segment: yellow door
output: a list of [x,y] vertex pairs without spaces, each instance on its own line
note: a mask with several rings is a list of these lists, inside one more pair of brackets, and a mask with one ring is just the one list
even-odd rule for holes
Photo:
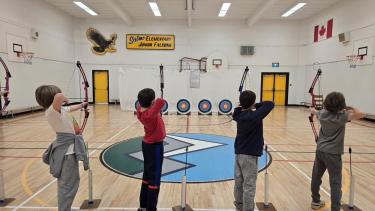
[[108,72],[106,71],[94,71],[94,81],[95,103],[108,103]]
[[275,105],[285,105],[286,103],[286,95],[287,89],[286,91],[287,81],[287,76],[284,74],[275,74],[275,84],[274,101]]
[[262,86],[262,101],[273,101],[274,96],[274,90],[273,92],[274,86],[274,75],[272,74],[264,74],[262,78],[263,81]]

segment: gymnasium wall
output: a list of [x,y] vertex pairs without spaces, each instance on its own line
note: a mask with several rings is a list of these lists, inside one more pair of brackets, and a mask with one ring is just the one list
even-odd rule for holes
[[[306,65],[306,83],[305,90],[307,91],[316,73],[312,68],[311,64],[314,62],[320,62],[323,73],[321,86],[322,94],[325,95],[332,91],[338,91],[343,92],[346,97],[348,105],[356,106],[362,110],[373,115],[375,114],[375,94],[374,96],[375,85],[374,81],[375,77],[375,65],[373,61],[374,53],[370,56],[368,64],[364,65],[358,65],[356,69],[351,69],[346,59],[346,56],[357,52],[357,48],[355,48],[355,43],[360,42],[369,42],[369,51],[374,52],[375,46],[374,42],[375,34],[375,17],[374,15],[375,1],[371,0],[366,0],[354,1],[346,0],[337,4],[315,16],[307,20],[302,32],[304,35],[306,46],[301,46],[300,64]],[[323,40],[317,43],[313,43],[314,26],[325,22],[332,18],[334,19],[333,36],[331,39]],[[338,41],[338,34],[344,32],[350,32],[350,42],[344,45]],[[305,101],[309,102],[312,98],[306,94]]]
[[[29,109],[37,105],[34,95],[35,89],[42,84],[55,84],[61,87],[70,96],[77,96],[77,87],[73,87],[79,83],[75,81],[77,78],[73,76],[75,52],[73,38],[73,18],[60,11],[41,0],[2,0],[0,8],[0,55],[7,65],[12,75],[10,82],[11,92],[10,98],[11,102],[7,110],[18,110]],[[27,41],[24,50],[36,53],[32,65],[16,62],[8,61],[7,36],[9,34],[21,37]],[[36,40],[31,39],[31,28],[35,28],[39,31],[40,37]],[[0,75],[4,84],[4,72],[1,65]],[[69,82],[72,86],[68,87]]]
[[[212,100],[215,108],[217,103],[224,98],[230,98],[234,103],[238,101],[238,88],[242,73],[246,65],[251,67],[247,88],[255,90],[260,98],[261,72],[290,72],[289,104],[298,104],[303,97],[303,90],[296,88],[303,86],[304,74],[298,64],[298,58],[300,42],[300,31],[301,21],[286,21],[270,20],[260,21],[249,29],[244,23],[237,21],[193,21],[192,27],[188,28],[186,21],[136,21],[131,27],[120,21],[108,20],[77,20],[75,29],[77,56],[83,63],[88,70],[110,70],[110,99],[120,99],[123,110],[129,110],[133,109],[137,92],[144,87],[150,87],[158,90],[159,82],[158,68],[161,63],[165,66],[166,87],[165,95],[171,105],[171,110],[175,110],[175,104],[179,98],[186,97],[191,99],[193,105],[203,98],[208,98]],[[187,72],[179,73],[179,59],[186,56],[196,58],[206,57],[214,52],[219,52],[227,56],[229,67],[221,72],[201,74],[201,89],[189,89],[189,76]],[[176,49],[172,51],[161,51],[127,50],[125,46],[125,37],[127,33],[145,33],[176,34]],[[118,37],[116,42],[117,53],[100,56],[93,54],[90,50],[91,45],[86,38],[85,32],[90,26],[97,29],[106,37],[113,33],[117,33]],[[255,56],[240,56],[240,45],[256,45]],[[271,67],[272,62],[280,62],[280,68],[275,69]],[[119,75],[121,69],[123,74]]]
[[[91,86],[91,70],[110,70],[110,100],[120,99],[124,110],[132,109],[136,94],[140,88],[149,87],[159,90],[158,66],[162,63],[165,67],[166,86],[165,95],[173,108],[176,101],[183,97],[191,98],[193,104],[203,98],[209,98],[215,104],[223,98],[228,98],[237,103],[238,86],[243,70],[247,64],[251,67],[250,76],[246,83],[246,88],[253,89],[260,97],[261,72],[290,72],[288,103],[293,104],[312,101],[307,92],[315,73],[312,69],[312,62],[320,62],[323,70],[322,87],[323,94],[336,90],[344,92],[350,105],[357,106],[369,113],[375,114],[375,98],[372,92],[375,85],[371,82],[375,75],[373,62],[350,70],[345,55],[352,54],[354,42],[367,38],[373,39],[375,35],[375,17],[370,9],[375,8],[375,1],[369,0],[354,1],[344,0],[313,17],[303,21],[261,20],[250,28],[242,21],[211,21],[193,20],[192,28],[187,27],[186,20],[138,20],[130,27],[119,20],[93,19],[76,19],[41,0],[3,0],[0,9],[0,55],[6,62],[13,75],[11,82],[12,92],[10,110],[28,108],[35,106],[34,89],[41,84],[50,83],[59,85],[70,98],[80,97],[80,78],[74,64],[77,59],[81,60]],[[229,64],[228,69],[215,73],[201,74],[201,89],[190,89],[188,72],[178,73],[179,59],[185,56],[196,58],[207,56],[214,52],[221,52],[227,56]],[[125,46],[125,37],[126,33],[147,33],[176,34],[176,49],[172,51],[151,51],[127,50]],[[88,27],[94,27],[107,37],[114,32],[118,34],[116,53],[97,56],[90,51],[91,44],[84,35]],[[36,53],[32,65],[8,61],[6,35],[11,34],[23,37],[27,40],[27,50]],[[315,25],[325,23],[329,18],[334,18],[333,38],[313,44],[313,29]],[[239,49],[241,45],[254,45],[256,53],[252,56],[240,56]],[[339,44],[337,34],[346,31],[351,31],[351,42],[346,45]],[[31,28],[36,28],[40,34],[39,39],[33,40],[30,35]],[[271,62],[280,62],[280,68],[271,68]],[[90,99],[93,92],[90,88]]]

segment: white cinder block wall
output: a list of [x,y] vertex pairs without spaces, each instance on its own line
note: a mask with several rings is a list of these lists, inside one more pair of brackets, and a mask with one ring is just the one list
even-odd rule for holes
[[[20,35],[28,38],[30,51],[37,53],[32,66],[6,61],[14,76],[12,80],[12,102],[10,109],[35,106],[34,91],[37,86],[44,83],[53,83],[59,85],[71,97],[79,97],[78,72],[74,72],[74,64],[77,59],[81,60],[91,84],[91,70],[110,70],[110,99],[121,99],[123,109],[131,109],[138,90],[143,87],[149,87],[159,90],[158,66],[164,63],[166,71],[166,86],[165,95],[173,108],[180,97],[189,97],[194,105],[201,98],[209,98],[215,104],[223,98],[228,98],[237,103],[237,91],[242,72],[246,64],[251,67],[250,77],[245,87],[255,90],[260,98],[261,71],[290,72],[289,103],[294,104],[312,100],[306,93],[315,74],[310,65],[314,62],[321,62],[323,71],[322,89],[324,94],[334,90],[342,91],[347,97],[349,104],[359,107],[370,113],[375,114],[375,98],[372,93],[375,87],[371,80],[375,75],[374,65],[361,66],[355,70],[349,69],[344,57],[352,52],[352,42],[345,46],[338,42],[337,33],[351,31],[352,41],[375,36],[375,17],[370,9],[375,7],[375,1],[368,0],[354,1],[345,0],[306,20],[297,21],[285,20],[261,20],[249,29],[243,21],[193,21],[192,27],[188,28],[185,20],[163,21],[137,20],[131,27],[118,20],[78,19],[71,17],[41,0],[3,0],[0,10],[0,56],[6,59],[6,33]],[[229,68],[221,73],[209,73],[201,76],[201,89],[189,89],[188,73],[178,73],[178,60],[185,56],[196,58],[207,56],[216,51],[228,56]],[[147,33],[176,34],[176,49],[172,51],[137,51],[127,50],[125,46],[125,37],[127,33]],[[88,27],[96,27],[105,37],[117,32],[117,53],[100,56],[94,55],[90,49],[91,45],[84,35]],[[313,44],[313,27],[330,19],[334,19],[333,38]],[[256,45],[256,52],[255,56],[240,56],[239,49],[241,45]],[[41,35],[36,42],[30,38],[30,27],[37,28]],[[280,62],[280,68],[274,70],[271,66],[271,62]]]
[[[355,69],[350,69],[345,56],[358,52],[354,47],[354,43],[366,39],[374,40],[375,36],[375,18],[373,8],[375,8],[375,1],[369,0],[360,0],[358,1],[344,0],[319,14],[305,21],[303,30],[305,34],[303,42],[307,44],[300,49],[304,52],[303,57],[300,57],[300,64],[305,65],[309,65],[316,61],[323,63],[321,66],[323,71],[322,82],[322,91],[324,95],[335,90],[343,92],[347,100],[347,104],[358,107],[368,113],[375,114],[375,96],[373,93],[375,89],[375,84],[372,79],[375,79],[375,63],[367,65],[359,66]],[[313,29],[314,25],[324,22],[331,18],[334,19],[333,35],[332,39],[324,40],[318,43],[313,43]],[[338,34],[344,32],[350,31],[350,41],[346,46],[338,42]],[[305,90],[307,90],[315,74],[316,73],[311,71],[311,66],[306,66],[306,85]],[[305,94],[305,101],[312,98]],[[369,48],[375,49],[374,41]]]
[[[67,85],[72,75],[74,66],[73,62],[75,57],[73,30],[73,18],[41,0],[2,0],[0,10],[0,55],[7,65],[11,72],[12,76],[10,83],[11,92],[9,110],[29,108],[37,105],[34,95],[35,89],[42,84],[55,84],[59,86],[71,96],[75,96],[76,87],[67,88]],[[9,62],[8,57],[6,35],[11,34],[26,38],[27,45],[26,51],[34,52],[36,57],[33,61],[33,65],[27,65],[23,63]],[[39,32],[40,36],[38,40],[31,39],[31,28],[36,28]],[[1,82],[4,83],[4,74],[1,66]],[[70,83],[76,84],[74,81]]]
[[[251,70],[247,87],[256,91],[260,98],[261,71],[278,71],[291,73],[290,81],[291,85],[289,103],[294,104],[301,102],[296,96],[304,90],[297,90],[298,76],[304,79],[304,75],[298,74],[299,31],[301,22],[297,21],[262,21],[250,28],[239,22],[223,22],[203,21],[193,24],[192,28],[187,27],[185,21],[138,21],[130,27],[119,21],[115,22],[113,20],[101,21],[82,20],[77,22],[75,34],[78,36],[76,44],[79,50],[78,56],[88,69],[109,69],[111,74],[110,81],[110,99],[115,98],[121,99],[123,109],[133,109],[136,95],[140,88],[147,87],[158,89],[159,78],[158,69],[160,64],[165,65],[166,88],[165,95],[171,105],[170,109],[174,110],[176,103],[180,98],[185,97],[190,99],[195,110],[197,102],[204,98],[212,99],[215,109],[218,102],[224,98],[230,98],[234,103],[238,101],[238,88],[244,67],[249,64]],[[196,58],[207,57],[214,52],[221,52],[227,56],[230,68],[220,73],[209,73],[201,75],[201,89],[189,89],[189,76],[179,72],[179,60],[183,57],[191,57]],[[153,33],[176,34],[176,49],[172,51],[160,51],[126,50],[125,45],[125,37],[126,33]],[[89,50],[91,46],[86,37],[85,30],[90,27],[98,28],[107,38],[113,32],[118,34],[117,46],[119,51],[114,54],[108,54],[104,56],[96,56]],[[256,52],[255,56],[240,56],[240,45],[256,45]],[[124,70],[126,74],[118,85],[117,74],[120,69]],[[277,69],[271,68],[271,62],[281,62],[281,67]],[[121,96],[117,95],[117,87],[124,89]],[[136,80],[138,85],[133,85]]]

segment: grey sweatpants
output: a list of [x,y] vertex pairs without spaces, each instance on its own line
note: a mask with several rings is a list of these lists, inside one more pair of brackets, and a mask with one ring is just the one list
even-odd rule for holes
[[258,157],[249,155],[236,154],[235,163],[235,175],[234,196],[235,200],[234,204],[237,210],[244,211],[250,211],[254,210],[254,200],[256,189],[256,183],[258,171]]
[[80,179],[78,162],[74,153],[73,155],[65,155],[65,157],[62,168],[61,175],[58,179],[58,211],[71,211],[71,207],[79,187]]
[[322,177],[327,168],[328,171],[330,187],[331,191],[331,211],[340,211],[342,192],[341,188],[342,186],[342,160],[341,155],[332,154],[318,151],[316,153],[312,175],[311,186],[312,198],[313,202],[320,202],[320,196],[319,192],[320,186],[322,182]]

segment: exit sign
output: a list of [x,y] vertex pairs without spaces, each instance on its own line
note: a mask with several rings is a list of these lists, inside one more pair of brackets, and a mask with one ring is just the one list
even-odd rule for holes
[[273,68],[278,68],[280,64],[278,63],[280,62],[276,62],[272,63],[272,65]]

